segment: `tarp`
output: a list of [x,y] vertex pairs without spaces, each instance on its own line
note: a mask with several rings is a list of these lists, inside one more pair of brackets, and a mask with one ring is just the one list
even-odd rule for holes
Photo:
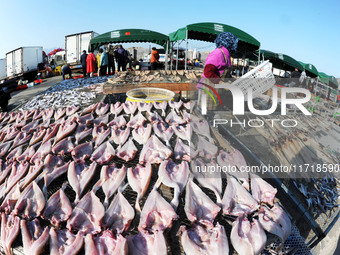
[[56,48],[58,49],[55,49],[48,53],[48,57],[49,56],[56,54],[57,52],[64,51],[64,49],[60,48]]
[[315,66],[311,64],[307,64],[300,61],[298,61],[305,69],[307,76],[314,78],[312,77],[317,77],[319,73]]
[[90,43],[92,49],[96,49],[105,44],[112,43],[124,43],[145,42],[154,43],[162,46],[166,48],[167,41],[170,40],[168,36],[160,33],[149,30],[139,29],[124,29],[120,30],[115,30],[102,34],[91,39]]
[[196,24],[191,24],[179,29],[174,32],[169,34],[170,41],[178,41],[186,39],[186,34],[188,31],[188,39],[200,40],[203,41],[214,42],[216,36],[222,32],[230,32],[239,38],[238,49],[239,50],[255,51],[260,48],[260,42],[253,37],[247,33],[237,28],[228,25],[217,23],[194,23]]
[[305,70],[304,69],[304,68],[298,61],[291,57],[285,54],[280,53],[276,53],[269,51],[260,49],[260,53],[264,59],[265,60],[270,60],[274,67],[285,70],[286,71],[293,71],[296,67],[301,71]]

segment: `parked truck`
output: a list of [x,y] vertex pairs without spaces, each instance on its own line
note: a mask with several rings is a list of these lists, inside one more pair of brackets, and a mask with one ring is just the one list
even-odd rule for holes
[[90,32],[86,32],[69,35],[65,36],[65,45],[66,59],[66,63],[69,64],[71,69],[76,69],[81,68],[80,58],[82,54],[83,49],[84,50],[88,51],[90,40],[94,37],[99,35],[99,34],[92,31],[88,31]]
[[1,82],[1,81],[5,79],[7,77],[6,72],[6,59],[4,58],[2,59],[0,59],[0,84]]
[[18,77],[22,77],[25,79],[29,79],[37,75],[38,64],[43,63],[43,47],[40,46],[36,47],[21,47],[12,51],[8,52],[6,55],[6,71],[7,79],[10,79]]

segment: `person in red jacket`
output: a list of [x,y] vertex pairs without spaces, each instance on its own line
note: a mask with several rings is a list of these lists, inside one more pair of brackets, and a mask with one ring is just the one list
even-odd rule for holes
[[160,57],[158,53],[158,52],[155,47],[152,48],[151,59],[151,70],[157,70],[158,64],[159,59]]
[[89,73],[89,76],[92,77],[93,77],[93,74],[96,70],[96,58],[92,51],[89,51],[89,54],[88,54],[86,59],[87,73]]

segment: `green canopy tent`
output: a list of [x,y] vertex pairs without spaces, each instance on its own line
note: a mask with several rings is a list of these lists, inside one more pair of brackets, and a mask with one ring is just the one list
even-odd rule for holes
[[319,81],[325,84],[325,85],[329,85],[329,76],[326,74],[322,72],[319,72],[318,77]]
[[[179,29],[174,32],[169,34],[169,38],[172,43],[177,41],[179,47],[179,41],[186,40],[185,55],[185,59],[187,59],[188,39],[199,40],[201,41],[214,42],[217,35],[223,32],[228,32],[232,33],[239,38],[238,47],[238,52],[254,52],[260,48],[260,42],[253,37],[247,33],[237,28],[228,25],[217,23],[194,23],[196,24],[191,24]],[[187,69],[187,64],[185,60],[185,69]]]
[[339,86],[337,79],[333,76],[329,76],[329,86],[330,86],[335,89],[338,90]]
[[333,93],[337,95],[336,96],[338,95],[339,85],[337,80],[334,76],[330,76],[329,81],[329,86],[333,88],[334,89],[332,93],[335,92]]
[[[311,64],[307,64],[303,62],[299,61],[298,61],[304,68],[307,76],[312,78],[316,78],[316,83],[315,83],[316,85],[318,81],[318,77],[319,73],[315,66]],[[311,89],[313,92],[314,88],[314,85],[315,84],[311,83]],[[306,81],[307,87],[310,81],[308,78]]]
[[335,77],[334,76],[330,76],[320,71],[318,77],[319,81],[323,83],[329,87],[327,99],[329,99],[331,92],[331,88],[338,90],[339,85]]
[[100,35],[95,37],[90,41],[90,45],[92,49],[96,49],[105,44],[112,43],[133,43],[135,42],[142,43],[144,42],[153,43],[163,46],[166,51],[166,56],[165,63],[167,63],[168,50],[169,44],[169,36],[154,31],[141,29],[123,29],[121,30],[114,30]]
[[312,78],[318,77],[319,73],[315,66],[311,64],[307,64],[300,61],[298,61],[304,68],[306,72],[307,76],[311,77]]
[[269,51],[260,49],[259,53],[263,60],[270,60],[274,67],[285,70],[286,71],[293,71],[296,67],[301,71],[305,70],[304,69],[304,68],[298,61],[291,57],[287,55],[280,53],[276,53]]

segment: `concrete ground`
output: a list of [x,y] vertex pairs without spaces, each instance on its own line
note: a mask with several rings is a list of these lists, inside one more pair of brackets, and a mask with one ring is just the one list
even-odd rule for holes
[[56,76],[50,78],[44,79],[42,83],[33,87],[22,90],[12,92],[11,95],[12,98],[10,99],[8,107],[8,111],[10,111],[14,109],[22,103],[27,100],[35,96],[44,91],[50,87],[62,81],[62,77],[60,76]]
[[325,254],[330,255],[334,254],[335,255],[339,255],[340,253],[340,238],[339,240],[340,232],[340,220],[338,219],[336,223],[334,225],[331,230],[326,236],[312,251],[313,255]]

